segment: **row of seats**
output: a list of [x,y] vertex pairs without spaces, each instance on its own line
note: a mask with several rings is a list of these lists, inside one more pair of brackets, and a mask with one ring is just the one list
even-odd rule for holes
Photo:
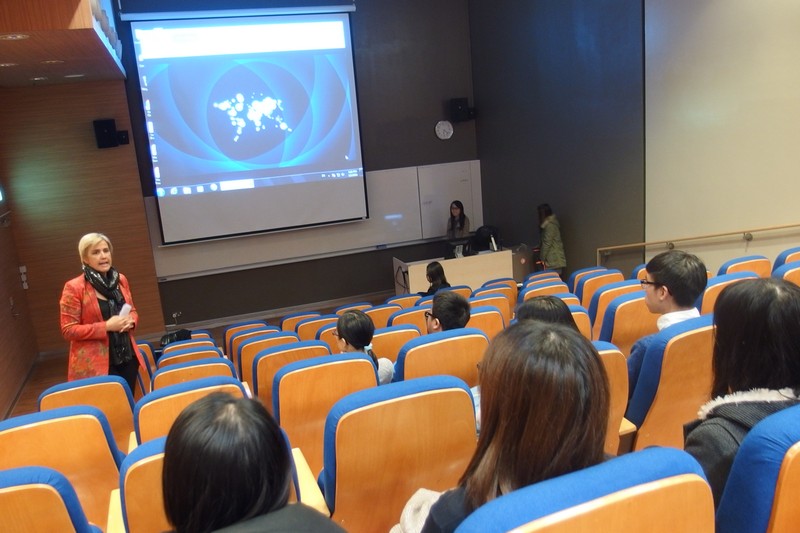
[[[474,449],[475,439],[471,394],[465,384],[454,377],[437,376],[372,388],[345,396],[333,406],[326,420],[324,440],[324,466],[320,479],[327,508],[350,532],[387,530],[397,519],[406,500],[420,486],[442,491],[455,485]],[[157,504],[160,498],[160,461],[163,455],[163,438],[144,444],[123,458],[111,441],[104,415],[91,407],[79,406],[19,417],[0,423],[0,445],[15,452],[0,459],[0,520],[6,530],[67,530],[55,521],[71,519],[76,531],[93,531],[81,517],[102,525],[117,496],[127,531],[162,531],[168,528]],[[457,531],[504,531],[533,521],[530,531],[545,531],[559,523],[562,531],[572,531],[588,523],[609,525],[608,530],[714,531],[713,503],[701,469],[693,459],[677,449],[650,448],[519,490],[485,505],[468,518]],[[749,432],[736,459],[716,517],[718,531],[789,531],[796,523],[798,511],[794,503],[800,481],[800,407],[793,407],[769,417]],[[663,517],[648,528],[645,521],[663,512],[679,515],[668,521]],[[105,453],[91,452],[84,449],[97,442],[105,442]],[[69,512],[46,512],[57,498]],[[18,511],[29,506],[36,501],[36,520]],[[581,512],[556,513],[561,510],[592,503]],[[42,494],[34,497],[8,488]],[[46,451],[32,443],[49,443]],[[42,465],[27,469],[23,463]],[[53,484],[62,488],[42,489]]]

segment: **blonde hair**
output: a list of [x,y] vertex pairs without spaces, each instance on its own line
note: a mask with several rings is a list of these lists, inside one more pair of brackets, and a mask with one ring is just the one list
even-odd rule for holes
[[113,254],[113,246],[109,238],[105,235],[101,233],[88,233],[81,238],[78,245],[79,256],[80,256],[82,263],[84,263],[89,250],[91,248],[99,243],[99,242],[104,241],[108,244],[110,250]]

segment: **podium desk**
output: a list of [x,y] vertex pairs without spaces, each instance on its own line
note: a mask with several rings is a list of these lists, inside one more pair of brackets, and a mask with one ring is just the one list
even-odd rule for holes
[[437,258],[407,263],[396,257],[393,258],[393,268],[395,275],[395,286],[396,294],[414,293],[427,291],[429,284],[426,277],[426,270],[427,264],[433,261],[438,261],[442,265],[448,282],[452,285],[466,285],[475,290],[488,280],[503,277],[513,277],[513,262],[511,250],[503,250],[495,252],[483,252],[476,255],[449,259]]

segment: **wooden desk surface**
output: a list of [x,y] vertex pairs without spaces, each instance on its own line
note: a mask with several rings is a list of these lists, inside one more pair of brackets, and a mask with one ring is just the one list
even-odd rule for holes
[[[497,252],[487,252],[465,257],[449,259],[437,258],[406,263],[395,257],[394,261],[395,283],[396,293],[400,294],[408,292],[413,293],[426,291],[429,286],[426,276],[426,265],[434,260],[441,263],[448,281],[452,285],[467,285],[473,289],[479,288],[483,283],[491,279],[503,277],[513,277],[512,250],[502,250]],[[406,288],[404,278],[407,278],[408,288]],[[398,272],[407,272],[407,276]]]

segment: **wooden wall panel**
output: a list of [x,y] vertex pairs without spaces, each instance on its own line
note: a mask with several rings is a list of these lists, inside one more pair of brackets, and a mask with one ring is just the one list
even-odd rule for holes
[[0,5],[0,31],[13,32],[43,30],[55,30],[91,28],[92,24],[91,8],[89,0],[4,0]]
[[[36,354],[34,335],[19,274],[17,256],[10,227],[0,223],[0,366],[3,370],[0,374],[0,420],[9,410],[33,364]],[[0,202],[0,215],[6,212],[6,205]]]
[[112,81],[1,90],[0,99],[4,112],[0,118],[0,172],[7,176],[9,204],[14,214],[13,230],[20,262],[27,266],[29,281],[28,300],[39,350],[44,352],[64,350],[67,345],[60,335],[58,301],[65,281],[81,273],[77,249],[78,240],[85,233],[99,231],[109,235],[115,247],[114,265],[129,278],[140,317],[138,334],[158,334],[164,327],[152,253],[147,228],[133,144],[100,150],[96,146],[92,121],[101,118],[114,118],[119,130],[130,130],[129,117],[123,81]]

